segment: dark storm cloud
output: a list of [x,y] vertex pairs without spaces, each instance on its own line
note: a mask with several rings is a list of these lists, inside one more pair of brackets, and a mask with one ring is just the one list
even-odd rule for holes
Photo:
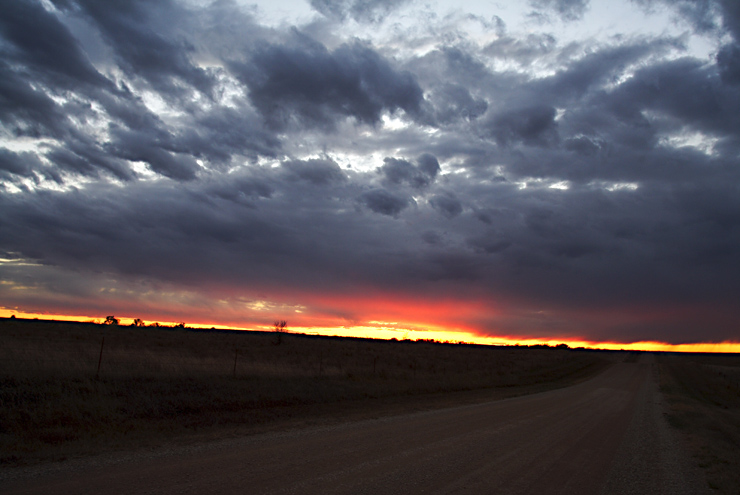
[[417,160],[417,166],[406,160],[388,157],[384,158],[384,165],[378,169],[388,183],[393,184],[405,184],[415,188],[421,188],[429,186],[435,179],[440,170],[440,165],[436,158],[430,154],[423,154]]
[[16,178],[21,177],[34,179],[36,177],[35,172],[41,172],[43,166],[37,156],[31,153],[16,153],[0,147],[0,176],[5,181],[12,181]]
[[[646,122],[651,127],[690,125],[692,129],[706,132],[733,143],[737,142],[740,119],[736,111],[740,106],[740,93],[737,88],[725,85],[713,67],[707,67],[699,61],[692,59],[684,59],[653,65],[637,72],[634,78],[622,85],[607,98],[609,109],[612,114],[623,120],[637,119],[646,110],[653,110],[656,114],[655,122]],[[661,118],[668,119],[664,123]]]
[[369,47],[357,41],[339,47],[331,52],[326,47],[302,35],[296,34],[293,42],[287,45],[264,44],[255,50],[248,64],[233,63],[232,68],[249,88],[251,100],[271,125],[278,129],[283,129],[296,122],[301,125],[333,129],[338,117],[353,117],[362,123],[373,125],[377,123],[384,111],[394,112],[401,109],[413,117],[420,113],[423,93],[412,74],[394,69],[389,62]]
[[[320,40],[310,36],[318,27],[270,28],[258,25],[234,3],[222,2],[201,6],[172,2],[57,0],[57,11],[34,1],[14,2],[0,22],[0,140],[0,252],[6,257],[34,261],[58,274],[34,281],[30,270],[0,266],[4,279],[19,287],[43,286],[48,293],[66,294],[70,288],[92,298],[100,287],[79,282],[88,275],[175,285],[220,295],[253,293],[300,302],[299,293],[337,295],[394,292],[431,300],[458,297],[496,306],[501,315],[461,315],[453,326],[469,325],[483,332],[551,336],[550,327],[584,338],[686,341],[736,339],[740,290],[740,169],[740,73],[737,48],[738,10],[733,2],[664,2],[703,31],[736,36],[707,61],[689,56],[686,41],[662,35],[564,43],[548,33],[512,34],[499,22],[496,39],[484,46],[465,40],[459,32],[420,52],[427,41],[399,33],[392,46],[379,47],[341,35],[342,17],[379,22],[390,2],[313,2],[314,8],[334,18]],[[538,8],[569,20],[582,17],[589,2],[538,1]],[[104,47],[90,55],[90,33],[97,33]],[[353,311],[334,307],[333,311],[351,320]],[[13,291],[1,284],[3,298]]]
[[113,49],[121,66],[125,71],[143,78],[155,88],[167,94],[176,94],[181,92],[178,83],[185,83],[205,94],[209,94],[213,86],[213,80],[206,71],[194,65],[190,57],[196,49],[184,39],[184,33],[179,33],[171,28],[180,25],[177,21],[187,16],[186,10],[176,3],[169,0],[154,2],[149,2],[142,0],[120,0],[102,3],[95,0],[58,0],[58,6],[74,12],[78,11],[92,20]]
[[395,194],[383,189],[374,189],[363,194],[360,198],[361,202],[369,209],[376,213],[389,216],[397,216],[399,213],[410,205],[410,200],[406,197]]
[[476,119],[485,113],[488,107],[488,103],[484,99],[478,98],[474,98],[468,90],[463,86],[455,84],[445,83],[440,87],[433,89],[430,99],[432,104],[435,108],[435,120],[443,124],[452,123],[461,119],[468,120],[472,120]]
[[539,106],[527,107],[506,112],[495,116],[489,124],[490,133],[500,145],[506,145],[517,142],[522,142],[528,145],[546,146],[554,144],[558,141],[557,125],[555,121],[556,109],[546,105]]
[[463,210],[462,204],[451,192],[446,194],[439,194],[432,197],[429,201],[432,207],[446,217],[451,219],[461,214]]
[[740,46],[736,44],[729,44],[723,46],[719,51],[717,55],[717,62],[722,79],[725,83],[732,84],[736,84],[740,83]]
[[489,254],[499,253],[507,248],[511,245],[510,241],[490,236],[486,236],[484,235],[471,238],[467,240],[468,245],[479,251]]
[[433,155],[429,153],[422,153],[417,159],[417,168],[431,178],[435,178],[440,172],[441,168],[438,159]]
[[[337,287],[347,289],[342,273],[353,272],[363,280],[383,279],[381,267],[389,261],[367,247],[384,233],[394,237],[403,230],[396,217],[410,200],[376,190],[362,194],[343,179],[339,179],[342,185],[327,194],[326,185],[309,180],[284,180],[284,169],[258,167],[195,184],[137,183],[125,187],[101,186],[97,191],[40,194],[35,196],[6,195],[0,198],[1,212],[0,231],[3,235],[5,252],[23,253],[45,263],[104,271],[217,288],[225,286],[231,290],[245,283],[263,288],[280,287],[286,269],[294,289]],[[373,214],[363,222],[358,220],[355,201],[364,201]],[[58,248],[50,252],[37,243],[44,237]],[[314,170],[329,170],[329,162],[319,165],[314,161]],[[363,252],[367,262],[358,263],[356,255]]]
[[379,170],[390,183],[400,184],[402,181],[418,187],[428,184],[428,178],[425,174],[421,174],[419,170],[412,164],[405,160],[386,157],[384,160],[384,164]]
[[[228,179],[185,188],[145,184],[73,194],[53,193],[31,196],[6,196],[2,201],[0,229],[6,250],[26,254],[56,265],[98,269],[208,287],[253,285],[279,288],[282,275],[289,272],[291,288],[349,290],[359,281],[418,291],[464,290],[456,284],[477,279],[482,284],[466,285],[468,293],[527,297],[544,305],[565,305],[571,309],[616,308],[636,299],[657,304],[726,304],[739,289],[734,273],[738,270],[737,235],[740,209],[731,185],[705,192],[652,190],[614,193],[584,189],[568,192],[536,190],[515,194],[516,186],[502,182],[487,190],[490,197],[481,196],[475,184],[450,183],[459,193],[475,199],[476,207],[488,209],[493,229],[481,232],[480,222],[457,209],[455,198],[441,191],[430,199],[431,207],[445,213],[445,229],[454,229],[452,237],[433,233],[437,225],[433,218],[406,223],[410,200],[379,188],[360,194],[348,180],[327,195],[323,185],[306,180],[283,182],[283,167],[244,171]],[[358,217],[352,205],[357,199],[376,215]],[[663,339],[680,338],[674,331],[655,331],[641,334]],[[342,274],[348,271],[355,277],[351,283]],[[665,201],[677,205],[666,211]]]
[[228,163],[234,155],[242,155],[253,161],[257,160],[260,156],[269,157],[275,157],[279,155],[282,147],[281,137],[264,128],[260,117],[254,110],[245,105],[238,108],[220,107],[201,114],[195,115],[191,125],[186,127],[177,138],[177,146],[180,150],[188,152],[197,157],[204,157],[214,163]]
[[592,91],[603,92],[603,86],[610,83],[620,76],[628,67],[639,64],[648,59],[677,50],[682,50],[684,46],[680,39],[667,38],[645,39],[637,38],[615,46],[597,47],[585,55],[567,61],[563,68],[550,77],[532,84],[532,89],[539,91],[541,95],[540,99],[544,99],[545,94],[552,99],[551,105],[575,105]]
[[[77,176],[101,178],[106,176],[128,181],[136,177],[130,162],[142,161],[153,173],[180,180],[191,180],[199,170],[195,158],[205,158],[215,166],[229,164],[234,156],[243,156],[253,161],[262,156],[276,157],[281,147],[280,138],[262,126],[260,117],[244,98],[232,105],[196,109],[187,101],[181,109],[180,126],[174,129],[145,105],[136,86],[141,80],[157,91],[156,96],[175,105],[187,92],[188,85],[203,93],[211,93],[216,71],[208,73],[192,64],[194,45],[187,43],[184,32],[172,28],[189,15],[187,10],[175,3],[119,2],[104,7],[94,2],[59,1],[60,11],[48,11],[37,1],[22,1],[7,7],[0,23],[0,35],[4,41],[0,46],[4,60],[0,61],[0,114],[5,131],[17,136],[56,138],[60,143],[48,144],[38,152],[65,174],[54,174],[56,182]],[[101,40],[111,45],[123,77],[115,85],[92,65],[68,26],[85,24],[103,33]],[[101,140],[93,134],[106,130],[109,138]],[[222,15],[223,6],[215,6],[211,16]],[[45,169],[43,176],[49,177],[52,172]]]
[[78,43],[67,27],[60,22],[58,18],[44,9],[39,3],[19,1],[3,5],[3,14],[0,18],[0,32],[14,47],[10,49],[0,49],[4,59],[25,63],[29,70],[33,71],[34,77],[46,81],[50,84],[59,84],[69,87],[79,84],[87,84],[95,86],[107,86],[111,83],[90,64]]
[[25,78],[18,74],[6,63],[0,59],[0,112],[2,126],[7,128],[12,134],[33,136],[35,137],[47,135],[59,136],[64,134],[64,125],[60,122],[63,118],[54,101],[42,91],[33,88]]
[[343,20],[349,17],[359,22],[376,22],[380,21],[393,11],[411,0],[310,0],[310,4],[315,10],[328,17],[340,20]]
[[195,178],[198,166],[192,156],[174,152],[168,149],[167,143],[163,143],[147,133],[112,127],[111,132],[113,139],[111,150],[116,156],[132,161],[140,161],[148,163],[153,171],[166,177],[182,180],[189,180]]
[[330,159],[310,159],[308,160],[294,160],[283,162],[281,167],[285,168],[289,176],[304,180],[316,185],[328,185],[334,182],[340,182],[346,180],[346,176],[337,163]]
[[485,59],[479,57],[475,54],[454,46],[443,46],[440,51],[432,54],[436,59],[438,55],[441,60],[433,60],[434,63],[442,62],[450,75],[455,74],[458,77],[450,78],[468,86],[474,81],[483,82],[489,80],[491,73],[484,63]]
[[68,140],[65,147],[53,146],[45,153],[45,157],[57,167],[67,172],[84,176],[100,178],[103,171],[108,172],[120,180],[129,180],[134,179],[135,175],[124,161],[112,155],[106,150],[100,148],[98,144],[83,136],[76,140]]
[[529,4],[536,9],[543,10],[547,12],[550,11],[554,13],[564,20],[569,21],[581,19],[589,6],[589,0],[530,0]]

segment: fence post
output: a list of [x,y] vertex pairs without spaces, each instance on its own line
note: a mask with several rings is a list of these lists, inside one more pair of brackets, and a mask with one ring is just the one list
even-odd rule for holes
[[98,364],[96,374],[96,379],[98,379],[102,361],[103,350],[104,346],[104,335],[102,338]]
[[233,370],[233,376],[235,379],[236,375],[237,358],[238,354],[238,348],[235,347],[234,361]]

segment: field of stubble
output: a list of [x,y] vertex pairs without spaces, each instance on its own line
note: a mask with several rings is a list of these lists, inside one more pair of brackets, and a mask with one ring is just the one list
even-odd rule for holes
[[154,446],[173,441],[196,441],[319,421],[393,413],[524,394],[565,386],[596,374],[613,360],[614,354],[563,349],[540,349],[321,337],[284,334],[279,344],[275,334],[255,332],[194,331],[185,329],[139,328],[6,319],[0,321],[0,465],[15,465],[62,459],[97,453]]
[[695,461],[703,470],[709,485],[716,493],[731,494],[740,494],[740,354],[665,354],[660,356],[660,386],[667,403],[669,423],[681,432],[693,451]]

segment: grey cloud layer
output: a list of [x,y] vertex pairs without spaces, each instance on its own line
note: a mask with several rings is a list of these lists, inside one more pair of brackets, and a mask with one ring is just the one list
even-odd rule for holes
[[358,42],[342,45],[331,53],[322,45],[304,36],[296,35],[295,45],[263,45],[256,50],[247,64],[232,64],[233,70],[249,89],[251,101],[272,127],[283,129],[295,120],[299,127],[317,126],[331,130],[339,117],[353,117],[359,122],[372,125],[377,124],[384,111],[394,112],[401,109],[410,115],[418,114],[423,96],[422,91],[411,74],[398,72],[378,53]]
[[341,20],[351,18],[359,22],[378,22],[382,20],[394,10],[398,8],[402,5],[409,2],[409,0],[310,0],[311,6],[317,11],[330,18]]
[[589,0],[530,0],[530,5],[536,9],[535,13],[549,12],[553,12],[564,20],[568,21],[577,20],[582,18],[589,5]]
[[[545,336],[569,331],[588,339],[685,341],[737,339],[740,290],[740,118],[739,11],[731,1],[706,2],[722,15],[716,19],[682,1],[664,1],[699,30],[729,33],[732,38],[711,61],[685,56],[683,40],[657,36],[563,47],[549,34],[516,37],[503,31],[490,45],[441,41],[425,54],[399,58],[388,49],[350,38],[326,45],[298,27],[284,30],[263,27],[229,1],[197,8],[174,2],[118,1],[102,10],[98,1],[57,0],[53,11],[31,0],[11,3],[0,20],[0,118],[4,140],[40,139],[35,149],[0,148],[0,254],[70,270],[237,292],[259,287],[271,294],[304,290],[362,294],[365,289],[401,291],[419,298],[462,297],[514,308],[495,317],[460,316],[485,332]],[[391,8],[388,2],[311,2],[315,9],[339,24],[347,17],[379,23]],[[536,1],[532,6],[571,20],[582,16],[588,2]],[[23,273],[0,266],[3,275],[21,285]],[[64,281],[34,281],[52,291],[64,291]],[[544,76],[525,70],[534,61],[549,69]],[[377,156],[371,167],[359,167],[360,154]],[[518,69],[492,70],[497,59]],[[94,54],[89,39],[105,44]],[[621,315],[611,320],[594,314]]]

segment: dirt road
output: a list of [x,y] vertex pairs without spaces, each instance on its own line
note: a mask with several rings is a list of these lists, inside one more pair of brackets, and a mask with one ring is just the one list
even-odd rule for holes
[[34,476],[0,476],[0,491],[6,494],[23,493],[127,493],[370,494],[487,494],[683,494],[704,493],[704,485],[689,467],[686,457],[663,420],[649,354],[638,363],[620,363],[588,381],[569,388],[513,399],[339,425],[268,434],[215,443],[181,451],[101,465],[64,468]]

